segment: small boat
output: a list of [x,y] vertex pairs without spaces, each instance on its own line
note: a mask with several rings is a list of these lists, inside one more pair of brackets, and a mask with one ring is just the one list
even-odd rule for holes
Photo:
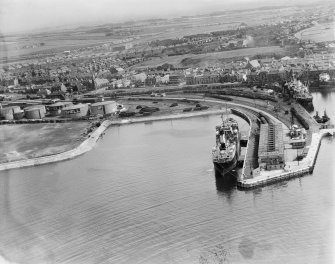
[[322,117],[322,123],[325,123],[329,121],[330,119],[327,114],[325,109],[324,111],[324,115]]
[[330,119],[326,112],[326,111],[325,109],[324,114],[321,118],[319,115],[317,110],[315,116],[314,114],[314,119],[315,119],[317,123],[325,123],[329,121]]
[[313,117],[316,121],[318,123],[322,123],[322,119],[319,115],[317,110],[316,113]]

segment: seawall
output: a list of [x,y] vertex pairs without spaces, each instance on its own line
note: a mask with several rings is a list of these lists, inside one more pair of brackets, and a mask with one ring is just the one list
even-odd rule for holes
[[248,140],[247,144],[246,149],[243,166],[241,175],[239,176],[238,177],[237,181],[239,182],[243,181],[246,175],[245,174],[247,163],[247,159],[249,152],[250,140],[252,129],[252,122],[247,114],[243,112],[236,109],[232,108],[232,113],[237,115],[241,117],[248,122],[250,127],[249,129],[248,136]]
[[242,180],[237,182],[238,186],[245,189],[258,187],[270,184],[276,182],[292,178],[301,176],[305,174],[313,172],[319,150],[321,143],[322,138],[326,136],[334,135],[335,131],[334,129],[324,129],[312,135],[312,141],[308,152],[306,157],[302,161],[298,162],[291,162],[287,163],[284,170],[269,171],[261,172],[261,175],[251,179]]
[[148,117],[131,118],[118,121],[111,121],[111,125],[122,125],[139,123],[146,122],[160,121],[171,120],[188,118],[195,117],[205,116],[210,115],[221,114],[227,112],[224,110],[212,110],[210,111],[205,111],[188,113],[178,114],[173,114],[164,116]]

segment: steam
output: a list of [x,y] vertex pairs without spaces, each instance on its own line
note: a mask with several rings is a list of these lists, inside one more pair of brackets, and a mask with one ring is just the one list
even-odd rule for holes
[[243,45],[247,47],[253,47],[255,46],[255,42],[252,36],[246,36],[246,38],[243,42]]

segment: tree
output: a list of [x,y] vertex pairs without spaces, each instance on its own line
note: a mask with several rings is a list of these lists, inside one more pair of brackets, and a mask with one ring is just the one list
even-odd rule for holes
[[116,68],[115,67],[111,67],[109,70],[111,74],[117,74],[118,72]]

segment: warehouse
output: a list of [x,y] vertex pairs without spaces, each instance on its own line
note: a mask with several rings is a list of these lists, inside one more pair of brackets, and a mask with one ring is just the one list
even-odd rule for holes
[[87,116],[88,112],[88,104],[76,104],[78,105],[73,105],[63,108],[61,112],[61,116],[65,118],[78,118],[82,117]]
[[103,102],[99,102],[95,103],[90,106],[90,110],[92,115],[107,115],[114,114],[117,110],[117,103],[114,101],[105,101]]
[[258,156],[258,160],[260,167],[264,169],[269,170],[283,169],[285,165],[284,158],[284,153],[283,132],[283,128],[281,124],[262,124],[260,130],[260,134]]
[[0,111],[0,116],[2,119],[9,120],[13,120],[14,118],[14,114],[16,113],[20,113],[22,111],[20,107],[18,106],[8,106],[10,107],[1,108]]
[[57,103],[47,106],[47,110],[50,114],[52,116],[57,116],[61,114],[63,108],[65,108],[69,106],[71,106],[73,105],[72,102],[57,102]]

